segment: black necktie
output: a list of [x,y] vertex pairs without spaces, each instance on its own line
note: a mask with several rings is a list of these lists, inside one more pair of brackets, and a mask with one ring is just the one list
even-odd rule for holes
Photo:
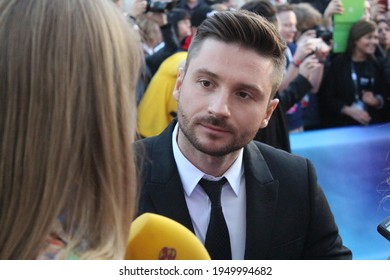
[[217,181],[212,181],[201,179],[199,183],[205,191],[209,197],[211,201],[211,210],[210,219],[207,231],[206,237],[205,246],[209,253],[212,259],[217,260],[231,260],[231,250],[229,234],[227,226],[225,219],[223,215],[221,203],[221,194],[222,188],[227,180],[224,176],[221,180]]

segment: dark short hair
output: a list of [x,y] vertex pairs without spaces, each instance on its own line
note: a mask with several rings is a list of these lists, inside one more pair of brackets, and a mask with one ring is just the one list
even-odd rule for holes
[[274,25],[261,16],[245,10],[227,11],[217,12],[205,20],[198,28],[196,34],[192,40],[189,50],[185,69],[187,69],[191,60],[199,51],[205,40],[212,38],[222,42],[236,44],[240,45],[254,51],[260,55],[271,59],[274,67],[272,77],[274,77],[271,97],[275,94],[281,82],[283,76],[285,65],[285,52],[286,46],[284,42],[281,38],[278,31]]
[[274,4],[273,4],[268,0],[253,0],[248,2],[247,2],[243,5],[242,5],[240,9],[250,11],[260,15],[261,16],[265,17],[267,20],[275,25],[277,24],[276,12],[276,8]]
[[390,28],[390,20],[386,19],[381,19],[377,20],[375,22],[378,26],[380,23],[384,23],[387,24]]
[[209,5],[202,5],[198,7],[196,7],[191,16],[191,26],[197,28],[208,16],[212,14],[213,10]]

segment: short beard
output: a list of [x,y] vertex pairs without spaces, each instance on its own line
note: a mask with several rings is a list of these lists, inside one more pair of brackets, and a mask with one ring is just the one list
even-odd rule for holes
[[[214,149],[210,149],[205,145],[203,145],[196,134],[195,130],[190,128],[190,122],[188,118],[179,107],[178,110],[178,114],[179,126],[180,130],[183,134],[189,143],[197,150],[205,154],[215,157],[222,157],[227,155],[240,149],[250,142],[255,135],[253,133],[253,137],[249,137],[247,141],[241,141],[230,143],[223,147],[218,150]],[[236,130],[230,126],[222,119],[215,118],[214,116],[208,116],[210,117],[196,119],[193,123],[206,123],[211,124],[230,131],[233,135],[237,135]],[[244,137],[245,140],[247,137]]]

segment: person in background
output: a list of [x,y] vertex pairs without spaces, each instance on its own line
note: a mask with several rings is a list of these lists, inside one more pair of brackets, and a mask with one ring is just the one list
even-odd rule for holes
[[383,75],[383,70],[380,64],[376,60],[374,55],[378,42],[378,37],[377,26],[374,21],[360,20],[351,27],[347,44],[346,52],[336,57],[332,61],[331,66],[324,80],[324,87],[320,97],[320,108],[322,111],[323,125],[326,127],[332,127],[354,125],[367,125],[383,121],[385,96],[386,90]]
[[375,53],[375,57],[376,55],[377,59],[382,60],[386,58],[387,52],[390,48],[390,22],[387,20],[382,19],[376,22],[378,27],[378,39],[379,43],[378,44]]
[[234,8],[229,8],[228,6],[223,3],[216,3],[209,6],[215,11],[225,11],[233,9]]
[[237,0],[220,0],[219,2],[224,5],[230,10],[231,8],[231,10],[235,10],[239,8],[238,5]]
[[375,21],[375,22],[387,18],[387,10],[384,4],[381,3],[377,0],[365,0],[364,3],[364,14],[363,19]]
[[276,17],[277,11],[275,5],[269,0],[251,0],[253,1],[248,1],[244,4],[242,5],[240,9],[242,10],[246,10],[252,12],[253,12],[265,18],[268,22],[272,23],[275,27],[279,28],[279,24],[278,22],[277,15]]
[[145,56],[149,56],[154,54],[159,45],[163,43],[162,32],[161,32],[159,24],[155,21],[145,16],[143,16],[137,20],[137,23],[142,40],[142,44],[145,55]]
[[0,71],[1,75],[0,94],[0,259],[123,259],[135,206],[136,174],[133,159],[132,143],[135,138],[135,88],[143,58],[139,37],[111,1],[101,0],[68,1],[58,0],[0,0]]
[[150,79],[151,79],[158,69],[164,60],[179,50],[183,40],[190,32],[190,18],[188,13],[183,9],[178,8],[174,8],[171,10],[163,13],[157,12],[149,12],[145,15],[149,18],[157,22],[163,35],[163,40],[161,41],[165,44],[158,50],[150,55],[146,56],[146,63],[150,70],[151,74]]
[[375,0],[369,0],[371,7],[371,18],[372,20],[377,22],[381,20],[388,20],[389,14],[389,8],[388,4],[387,7],[383,2],[385,1]]
[[168,20],[173,27],[175,32],[175,34],[179,42],[179,47],[183,44],[186,37],[191,35],[191,26],[190,15],[185,9],[177,8],[173,8],[168,14]]
[[291,4],[305,3],[309,3],[310,4],[315,8],[323,15],[326,9],[329,5],[332,0],[289,0],[288,2]]
[[[131,4],[128,11],[124,14],[134,21],[141,15],[146,12],[148,4],[147,0],[133,0]],[[112,0],[121,11],[122,11],[122,1],[120,0]]]
[[[129,13],[126,13],[127,18],[133,27],[139,31],[144,40],[142,45],[148,45],[148,41],[153,41],[152,48],[144,48],[145,52],[145,64],[142,71],[142,74],[137,84],[137,89],[136,100],[138,105],[143,97],[150,81],[164,60],[176,52],[180,49],[180,42],[177,36],[178,32],[178,22],[176,12],[169,10],[155,10],[151,11],[146,0],[135,0],[130,7]],[[157,25],[159,26],[159,32],[158,30],[154,30],[153,34],[148,31],[148,27],[151,26],[156,29]],[[182,20],[187,20],[188,16],[186,13],[178,13],[182,15]],[[155,42],[160,42],[156,47]]]
[[148,212],[159,214],[175,220],[194,232],[205,245],[212,259],[351,259],[351,251],[344,247],[331,211],[322,189],[318,185],[314,169],[309,160],[252,140],[259,129],[266,127],[279,101],[274,96],[282,79],[285,66],[285,45],[276,28],[264,18],[251,12],[241,10],[217,12],[205,19],[192,39],[186,63],[179,71],[173,95],[178,102],[177,118],[160,135],[136,141],[135,146],[142,159],[140,174],[141,180],[138,209],[138,215]]
[[372,19],[372,14],[371,14],[372,12],[371,5],[370,1],[366,0],[364,2],[364,10],[363,15],[361,19],[366,20],[367,20],[367,21]]
[[184,9],[191,15],[192,15],[194,11],[205,6],[210,6],[203,0],[178,0],[178,4],[177,6]]
[[[177,110],[177,102],[172,95],[178,72],[179,65],[184,62],[187,56],[187,48],[191,41],[192,35],[190,35],[183,45],[181,49],[164,60],[156,73],[151,80],[138,107],[137,118],[137,129],[139,137],[143,138],[157,135],[163,131],[176,116]],[[206,17],[212,14],[213,11],[211,7],[207,6],[195,10],[191,17],[191,34],[195,34],[197,28]]]
[[[280,28],[279,29],[282,37],[288,45],[286,52],[287,62],[286,71],[281,85],[279,89],[280,92],[284,91],[298,75],[301,65],[305,61],[312,61],[312,68],[307,78],[311,82],[312,88],[305,92],[304,95],[309,91],[316,93],[321,83],[323,71],[323,64],[319,62],[324,59],[322,53],[328,54],[331,47],[327,47],[327,52],[322,50],[326,45],[321,38],[316,38],[316,33],[315,28],[301,31],[298,38],[296,39],[298,32],[297,26],[298,22],[294,9],[294,5],[283,4],[285,5],[277,5],[277,16]],[[290,133],[303,131],[303,121],[301,104],[299,98],[296,103],[291,106],[286,107],[286,117]],[[310,23],[321,21],[321,16],[316,10],[306,3],[303,3],[295,9],[299,11],[304,8],[306,19],[310,19]],[[318,14],[317,18],[314,12]],[[301,22],[306,21],[302,19]]]
[[333,19],[334,15],[338,14],[342,14],[344,13],[344,9],[343,4],[341,0],[331,0],[326,7],[323,13],[322,12],[323,22],[323,26],[328,30],[333,31],[334,25]]
[[287,61],[285,74],[279,89],[280,92],[287,88],[290,83],[294,80],[298,74],[300,64],[311,54],[313,54],[317,47],[317,41],[314,40],[316,35],[314,30],[309,30],[300,36],[300,40],[295,43],[294,41],[297,33],[297,19],[292,5],[286,4],[276,5],[277,13],[277,18],[280,32],[281,36],[287,45],[286,54]]
[[332,33],[327,30],[323,25],[323,18],[320,12],[307,3],[300,3],[298,4],[293,4],[292,6],[297,19],[297,26],[296,41],[299,41],[301,36],[308,31],[315,31],[316,35],[316,39],[310,39],[317,41],[316,46],[315,55],[319,62],[320,62],[314,73],[311,76],[311,81],[314,86],[305,94],[303,98],[290,109],[286,112],[290,131],[305,131],[313,129],[317,129],[321,127],[321,122],[319,114],[317,93],[319,92],[322,82],[326,63],[331,50],[331,45]]

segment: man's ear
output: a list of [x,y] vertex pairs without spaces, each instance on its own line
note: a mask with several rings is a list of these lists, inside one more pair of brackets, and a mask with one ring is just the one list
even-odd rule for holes
[[174,88],[173,95],[176,101],[178,101],[182,84],[183,82],[184,76],[185,74],[184,69],[183,67],[179,67],[178,72],[178,74],[176,79],[176,83]]
[[268,124],[271,117],[279,102],[279,99],[275,98],[276,99],[273,99],[269,102],[265,116],[261,123],[260,128],[265,128]]

